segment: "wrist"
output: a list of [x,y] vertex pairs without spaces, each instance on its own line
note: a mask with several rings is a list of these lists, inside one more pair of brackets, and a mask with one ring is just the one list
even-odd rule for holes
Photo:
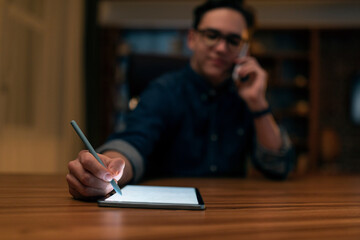
[[251,112],[258,112],[263,110],[269,108],[269,104],[266,99],[262,99],[260,100],[252,101],[248,101],[247,104],[248,107]]
[[259,118],[271,113],[271,108],[272,107],[268,106],[267,107],[261,110],[255,111],[251,111],[251,114],[254,119]]

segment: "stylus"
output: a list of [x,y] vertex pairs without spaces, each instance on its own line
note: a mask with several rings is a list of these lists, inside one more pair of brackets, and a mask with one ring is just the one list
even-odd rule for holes
[[[73,119],[70,123],[78,135],[86,146],[90,152],[97,160],[100,164],[106,168],[106,167],[99,157],[90,143],[77,124]],[[122,193],[119,187],[114,179],[112,179],[110,183],[114,189],[118,194],[122,195]]]
[[[247,42],[245,42],[242,47],[238,56],[238,58],[240,58],[245,57],[248,51],[249,45],[249,43]],[[236,64],[233,71],[232,76],[233,80],[236,81],[237,81],[239,77],[238,76],[237,74],[238,68],[242,65]]]

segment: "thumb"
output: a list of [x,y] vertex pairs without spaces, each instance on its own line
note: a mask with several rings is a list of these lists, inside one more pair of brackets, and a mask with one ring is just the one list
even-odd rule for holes
[[112,173],[108,171],[108,172],[105,173],[103,177],[103,180],[107,181],[108,182],[109,182],[114,178]]
[[115,178],[115,180],[117,176],[121,170],[122,169],[116,166],[119,165],[113,162],[116,162],[116,159],[109,158],[108,156],[102,154],[98,154],[105,166],[102,166],[100,167],[101,171],[98,171],[98,177],[108,182]]
[[125,161],[120,158],[113,158],[115,159],[111,159],[110,163],[109,161],[108,169],[109,171],[116,180],[119,180],[121,177],[122,176],[125,165]]

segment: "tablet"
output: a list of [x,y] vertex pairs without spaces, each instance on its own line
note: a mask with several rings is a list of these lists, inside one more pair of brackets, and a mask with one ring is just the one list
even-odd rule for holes
[[122,190],[122,195],[115,193],[110,196],[100,200],[98,200],[98,205],[104,207],[121,207],[144,208],[178,209],[197,210],[205,210],[205,205],[199,192],[197,188],[187,187],[173,187],[153,186],[131,185],[126,185]]

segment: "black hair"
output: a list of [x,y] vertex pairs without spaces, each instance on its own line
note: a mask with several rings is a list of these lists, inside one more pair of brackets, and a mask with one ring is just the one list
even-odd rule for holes
[[207,0],[207,1],[195,8],[193,13],[194,17],[193,22],[193,28],[196,29],[205,13],[211,10],[218,8],[230,8],[235,10],[241,13],[244,17],[246,21],[248,29],[249,28],[250,29],[254,27],[255,18],[253,13],[249,8],[244,6],[243,1],[244,0]]

